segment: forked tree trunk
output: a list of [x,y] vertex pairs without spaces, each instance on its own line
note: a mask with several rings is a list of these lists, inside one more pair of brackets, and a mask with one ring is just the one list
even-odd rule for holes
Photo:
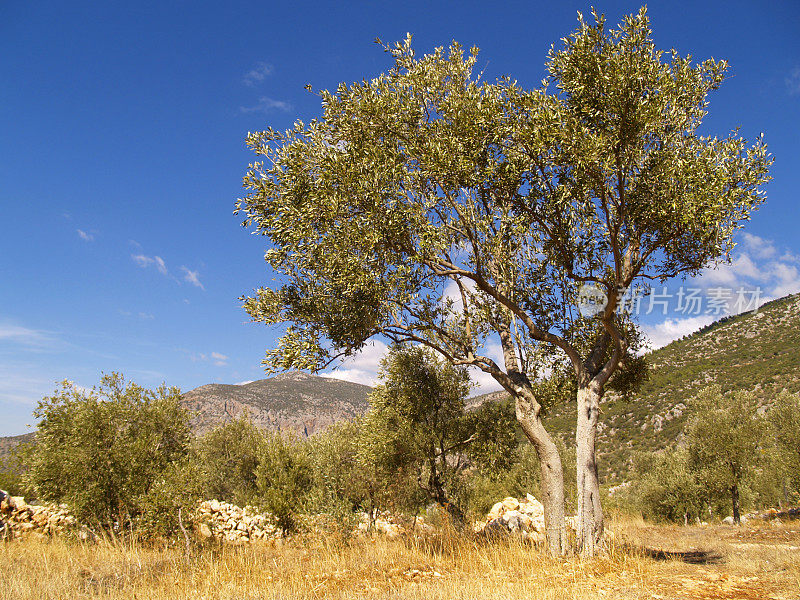
[[515,395],[516,416],[524,432],[536,450],[540,465],[542,501],[544,509],[545,531],[547,547],[552,556],[563,556],[567,550],[567,543],[564,516],[564,483],[562,462],[556,445],[553,439],[545,429],[538,414],[524,397]]
[[578,519],[577,542],[579,551],[584,555],[593,556],[603,541],[603,516],[600,498],[598,472],[596,458],[596,437],[601,391],[597,386],[590,384],[579,387],[577,394],[576,461],[577,491],[577,513]]

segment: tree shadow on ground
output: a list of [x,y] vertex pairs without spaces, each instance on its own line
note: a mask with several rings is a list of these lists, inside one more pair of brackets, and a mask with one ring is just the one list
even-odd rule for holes
[[653,559],[658,561],[677,560],[691,564],[720,564],[723,560],[723,556],[715,552],[702,550],[682,551],[666,551],[668,550],[640,547],[638,550]]

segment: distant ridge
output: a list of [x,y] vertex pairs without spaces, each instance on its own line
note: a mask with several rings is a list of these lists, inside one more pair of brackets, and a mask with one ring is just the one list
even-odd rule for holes
[[192,414],[192,425],[196,432],[200,433],[245,414],[259,427],[285,431],[291,430],[304,437],[314,435],[336,422],[354,418],[365,413],[368,407],[367,396],[373,389],[368,386],[336,379],[311,375],[298,371],[289,371],[270,378],[239,385],[221,384],[206,384],[183,394],[183,404]]

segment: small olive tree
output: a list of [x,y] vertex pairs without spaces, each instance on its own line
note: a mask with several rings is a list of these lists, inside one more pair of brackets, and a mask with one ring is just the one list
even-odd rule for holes
[[423,347],[393,347],[382,362],[381,375],[382,382],[370,396],[371,408],[365,419],[365,428],[377,437],[371,445],[376,454],[375,459],[385,461],[401,470],[411,467],[417,473],[417,483],[429,500],[435,502],[445,509],[456,524],[464,524],[464,514],[457,497],[457,489],[461,484],[461,477],[468,464],[466,450],[474,438],[466,429],[464,401],[470,388],[469,376],[464,368],[456,368],[438,358]]
[[116,524],[121,528],[128,526],[146,509],[150,492],[154,484],[162,479],[169,469],[184,462],[188,452],[191,434],[188,415],[180,403],[180,390],[163,385],[151,391],[130,382],[126,383],[120,373],[102,376],[100,384],[88,392],[67,381],[52,395],[43,399],[34,413],[40,420],[34,443],[28,451],[29,469],[25,475],[40,500],[67,503],[79,519],[108,527]]
[[706,489],[719,495],[728,495],[731,504],[733,520],[738,525],[741,521],[740,493],[742,485],[746,483],[758,465],[759,448],[765,441],[765,420],[757,411],[758,406],[756,397],[751,393],[742,391],[724,394],[719,386],[711,386],[700,393],[693,403],[692,414],[687,431],[687,446],[692,466],[697,472]]
[[783,390],[774,400],[773,404],[766,415],[768,427],[768,435],[772,441],[773,463],[775,467],[775,474],[780,480],[779,485],[782,489],[783,502],[788,504],[792,500],[800,499],[800,394]]

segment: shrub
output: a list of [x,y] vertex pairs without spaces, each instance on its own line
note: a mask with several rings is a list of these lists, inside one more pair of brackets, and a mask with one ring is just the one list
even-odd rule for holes
[[116,526],[122,528],[130,525],[142,513],[154,483],[174,464],[184,460],[188,452],[190,433],[187,413],[180,405],[180,390],[163,385],[155,390],[148,390],[130,382],[126,384],[121,373],[102,376],[100,385],[87,392],[66,380],[52,396],[43,398],[33,415],[41,419],[35,442],[28,451],[29,470],[25,477],[42,501],[66,502],[79,520],[107,527]]

